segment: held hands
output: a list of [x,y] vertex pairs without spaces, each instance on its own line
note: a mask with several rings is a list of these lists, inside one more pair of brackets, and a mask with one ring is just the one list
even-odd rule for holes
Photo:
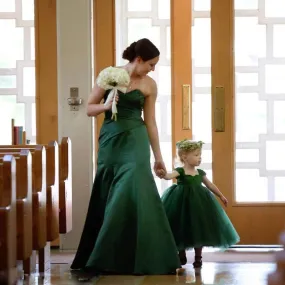
[[220,199],[227,208],[228,202],[228,200],[222,195],[219,197]]
[[155,161],[154,167],[154,171],[157,177],[162,178],[166,175],[167,171],[166,170],[165,165],[163,161]]

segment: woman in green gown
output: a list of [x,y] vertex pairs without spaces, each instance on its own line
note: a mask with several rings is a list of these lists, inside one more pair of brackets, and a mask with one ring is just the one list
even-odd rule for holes
[[[100,132],[97,170],[85,223],[77,253],[70,269],[78,269],[96,274],[115,274],[144,275],[175,274],[177,269],[181,267],[174,239],[150,168],[150,145],[155,158],[154,171],[158,177],[164,172],[165,168],[160,149],[155,114],[155,105],[157,94],[157,87],[155,81],[146,74],[154,70],[159,58],[159,51],[152,42],[147,39],[142,39],[131,44],[123,53],[123,58],[129,61],[125,66],[121,67],[127,71],[130,76],[130,83],[126,93],[121,93],[116,97],[118,113],[117,120],[112,120],[112,103],[106,100],[109,92],[101,88],[96,84],[92,91],[88,103],[87,112],[88,116],[96,116],[105,111],[105,119]],[[106,104],[99,104],[104,97]]]

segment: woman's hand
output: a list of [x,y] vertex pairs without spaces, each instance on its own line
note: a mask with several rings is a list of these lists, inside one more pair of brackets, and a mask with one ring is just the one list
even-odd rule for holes
[[157,177],[162,178],[166,175],[167,172],[165,166],[164,162],[161,160],[157,161],[155,161],[154,166],[154,171]]
[[[106,110],[110,110],[112,109],[112,105],[114,96],[110,97],[108,95],[108,97],[105,103],[104,104]],[[116,103],[118,102],[119,98],[119,97],[117,94],[115,99]]]
[[220,199],[227,208],[228,202],[228,200],[226,198],[226,196],[225,198],[222,194],[220,197]]

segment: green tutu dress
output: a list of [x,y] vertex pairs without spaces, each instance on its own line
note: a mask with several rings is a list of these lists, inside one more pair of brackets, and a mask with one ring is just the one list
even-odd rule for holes
[[[181,267],[173,235],[151,171],[150,160],[150,144],[145,124],[141,116],[145,96],[138,90],[134,90],[125,94],[119,93],[118,112],[117,121],[111,120],[111,112],[106,112],[104,121],[99,138],[99,146],[96,177],[94,182],[87,215],[78,250],[70,269],[82,269],[88,272],[107,274],[150,275],[171,274],[175,273],[177,268]],[[106,100],[108,92],[104,95]]]
[[184,169],[179,167],[175,169],[180,175],[177,178],[177,183],[166,189],[161,198],[163,202],[174,237],[179,251],[187,249],[203,247],[213,247],[226,248],[239,242],[239,236],[236,231],[224,210],[217,200],[214,194],[207,188],[202,185],[202,177],[207,174],[202,170],[198,168],[198,174],[194,176],[185,174]]

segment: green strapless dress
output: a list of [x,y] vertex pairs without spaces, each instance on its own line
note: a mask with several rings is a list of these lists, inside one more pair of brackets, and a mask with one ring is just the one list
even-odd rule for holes
[[[80,269],[100,273],[151,275],[168,274],[175,273],[177,268],[181,267],[177,252],[174,238],[151,171],[150,160],[150,144],[145,124],[141,116],[144,102],[144,95],[138,90],[134,90],[125,94],[120,93],[118,105],[118,116],[117,121],[111,120],[111,112],[106,112],[104,121],[99,138],[99,146],[96,177],[94,182],[88,211],[78,250],[70,269]],[[106,91],[105,100],[108,94]]]
[[202,170],[198,169],[199,174],[194,176],[186,175],[183,168],[179,167],[175,170],[181,175],[177,177],[177,183],[166,189],[161,198],[163,202],[177,246],[178,250],[182,250],[203,247],[218,247],[224,249],[239,242],[239,236],[223,208],[217,200],[214,194],[207,188],[202,185],[202,177],[207,174]]

